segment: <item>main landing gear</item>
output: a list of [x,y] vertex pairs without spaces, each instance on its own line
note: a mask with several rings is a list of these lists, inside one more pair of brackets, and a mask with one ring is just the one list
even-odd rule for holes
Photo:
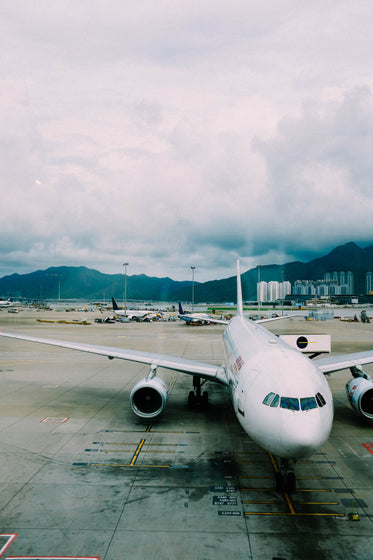
[[205,379],[201,384],[201,378],[197,376],[193,376],[193,386],[194,390],[190,391],[188,397],[188,404],[190,408],[200,407],[205,408],[208,406],[208,391],[201,392],[201,387],[206,383]]
[[295,474],[293,470],[292,466],[289,465],[289,459],[281,459],[281,465],[280,469],[275,473],[275,477],[276,491],[289,493],[294,493],[296,490],[296,481]]

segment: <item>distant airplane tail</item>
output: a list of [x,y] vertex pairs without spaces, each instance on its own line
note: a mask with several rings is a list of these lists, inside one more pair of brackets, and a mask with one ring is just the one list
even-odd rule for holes
[[243,317],[243,311],[242,292],[241,278],[240,271],[240,263],[238,258],[237,260],[237,315],[241,317]]
[[185,315],[185,313],[182,307],[181,302],[178,303],[179,309],[179,315]]
[[119,310],[119,308],[115,299],[114,298],[113,296],[112,298],[112,302],[113,310]]

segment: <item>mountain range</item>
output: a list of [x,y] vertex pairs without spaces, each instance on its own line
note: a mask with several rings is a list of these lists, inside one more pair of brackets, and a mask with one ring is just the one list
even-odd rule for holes
[[[113,296],[122,300],[124,289],[124,274],[106,274],[82,266],[78,267],[60,266],[25,274],[14,274],[2,277],[0,281],[0,295],[4,297],[23,298],[31,300],[58,299],[82,299],[91,301],[111,298]],[[343,271],[353,271],[356,295],[365,293],[365,273],[373,270],[373,246],[362,248],[352,241],[334,249],[326,255],[306,263],[298,261],[279,265],[266,265],[260,267],[260,279],[267,282],[287,280],[292,283],[296,280],[321,280],[326,272]],[[175,281],[167,277],[159,278],[141,275],[127,275],[127,300],[156,301],[191,301],[192,281]],[[218,302],[236,301],[236,278],[233,276],[228,278],[201,283],[195,282],[194,289],[195,302]],[[256,284],[258,280],[258,268],[253,268],[242,274],[243,300],[256,300]]]

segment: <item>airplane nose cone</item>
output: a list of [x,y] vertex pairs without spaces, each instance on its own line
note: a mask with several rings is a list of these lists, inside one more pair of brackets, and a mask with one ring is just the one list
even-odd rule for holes
[[322,447],[329,435],[331,426],[326,423],[322,423],[321,418],[309,417],[299,422],[291,421],[287,422],[283,427],[281,437],[281,441],[284,452],[283,457],[295,459],[309,457]]

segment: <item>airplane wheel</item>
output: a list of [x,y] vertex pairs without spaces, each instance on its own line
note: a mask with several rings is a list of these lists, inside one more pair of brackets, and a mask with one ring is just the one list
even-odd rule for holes
[[277,492],[282,492],[283,490],[283,477],[281,472],[276,472],[275,475],[275,488]]
[[206,391],[204,391],[202,395],[202,406],[205,408],[207,408],[208,404],[208,392]]
[[188,406],[192,409],[194,408],[195,404],[195,396],[193,391],[190,391],[188,395]]
[[296,490],[296,480],[294,472],[289,472],[287,473],[286,482],[286,491],[289,493],[294,493]]

